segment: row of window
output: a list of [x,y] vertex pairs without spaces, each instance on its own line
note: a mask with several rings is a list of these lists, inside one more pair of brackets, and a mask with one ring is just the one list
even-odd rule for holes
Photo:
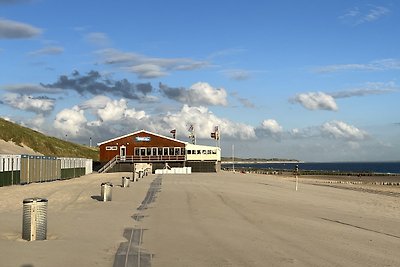
[[146,148],[135,148],[134,153],[135,156],[172,156],[185,155],[185,148],[175,147],[150,147]]
[[[203,155],[217,154],[216,150],[188,150],[186,151],[185,148],[175,147],[154,147],[140,148],[136,147],[134,151],[134,155],[137,156],[162,156],[181,155],[185,155],[185,151],[189,155],[196,155],[205,154]],[[107,145],[106,150],[118,150],[116,146],[108,146]]]
[[194,155],[199,154],[216,154],[216,150],[187,150],[187,154],[190,155],[190,154]]

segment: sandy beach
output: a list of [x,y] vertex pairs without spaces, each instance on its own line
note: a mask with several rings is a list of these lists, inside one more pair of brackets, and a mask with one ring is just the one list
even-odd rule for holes
[[[70,180],[0,188],[0,266],[47,266],[271,266],[400,266],[400,207],[399,188],[375,185],[339,184],[326,183],[318,179],[301,178],[296,192],[294,178],[268,175],[221,172],[217,174],[165,175],[150,175],[126,188],[120,187],[122,177],[130,173],[94,174]],[[22,200],[29,197],[43,197],[49,199],[48,218],[48,240],[28,242],[21,239],[22,217]],[[114,182],[112,202],[98,202],[101,183],[106,181]]]

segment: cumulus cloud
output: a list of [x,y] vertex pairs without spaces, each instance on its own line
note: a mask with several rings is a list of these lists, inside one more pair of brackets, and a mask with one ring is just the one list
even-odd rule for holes
[[82,110],[77,106],[75,106],[70,109],[64,109],[57,114],[54,121],[54,127],[62,132],[62,136],[67,135],[74,137],[78,136],[84,131],[87,120],[84,114],[84,110]]
[[134,73],[140,78],[145,79],[149,79],[161,77],[167,75],[173,71],[188,71],[203,68],[209,65],[209,63],[205,61],[198,61],[188,58],[162,58],[150,57],[136,53],[128,52],[124,52],[114,49],[105,49],[97,51],[97,52],[103,59],[104,64],[120,66],[123,70]]
[[298,103],[310,110],[331,110],[335,111],[339,109],[338,108],[335,99],[355,97],[360,97],[364,96],[373,95],[384,94],[399,91],[399,87],[393,82],[372,82],[364,84],[366,85],[359,88],[351,89],[335,92],[327,93],[317,92],[313,92],[303,93],[299,94],[289,101],[293,103]]
[[10,20],[2,19],[0,17],[0,39],[18,39],[31,38],[39,35],[43,31],[40,29],[27,24]]
[[102,95],[98,95],[86,101],[79,105],[79,108],[86,110],[87,109],[97,109],[104,108],[107,104],[107,103],[112,101],[109,97]]
[[[187,105],[183,105],[182,109],[178,111],[165,114],[157,114],[149,115],[144,111],[129,107],[126,99],[115,100],[107,99],[102,97],[86,101],[79,106],[75,106],[70,109],[66,109],[57,114],[54,126],[63,136],[65,131],[69,135],[79,136],[83,137],[88,134],[95,137],[99,140],[105,140],[126,133],[132,132],[141,129],[146,129],[158,133],[168,135],[171,129],[176,129],[180,140],[187,141],[188,129],[189,125],[193,124],[195,128],[197,138],[202,139],[210,139],[210,134],[214,129],[215,126],[219,126],[224,138],[236,138],[242,140],[254,139],[256,137],[254,127],[241,123],[234,122],[224,118],[219,118],[205,107],[191,107]],[[85,116],[84,111],[90,109],[96,118],[92,120],[88,121]]]
[[104,107],[97,110],[97,114],[101,121],[105,122],[112,121],[119,121],[126,118],[139,120],[143,119],[147,117],[144,111],[137,111],[134,109],[128,109],[127,105],[127,101],[125,99],[122,99],[118,100],[114,100],[107,102],[105,106]]
[[215,126],[219,126],[222,135],[226,138],[236,138],[244,140],[254,139],[256,136],[254,127],[241,123],[233,122],[224,118],[220,118],[215,115],[205,107],[191,107],[185,104],[180,111],[175,113],[169,113],[159,121],[153,121],[153,125],[159,125],[156,130],[160,130],[165,133],[165,129],[169,130],[173,128],[177,129],[178,133],[188,133],[187,129],[189,125],[193,124],[195,129],[196,135],[199,138],[208,139]]
[[3,104],[5,104],[18,109],[33,112],[38,114],[42,114],[51,112],[54,108],[55,100],[49,98],[45,96],[35,97],[28,95],[14,94],[10,93],[3,96]]
[[146,99],[147,94],[151,93],[153,89],[151,83],[145,83],[135,84],[130,82],[126,79],[118,80],[112,80],[102,75],[97,71],[92,70],[85,75],[81,75],[78,71],[74,71],[70,76],[64,75],[60,76],[57,82],[50,84],[43,84],[42,86],[49,88],[57,88],[73,90],[83,95],[88,93],[95,95],[100,95],[109,93],[117,96],[121,96],[128,99],[132,99],[141,100]]
[[380,71],[395,70],[399,70],[400,68],[400,60],[398,59],[381,59],[383,60],[378,60],[367,63],[361,64],[353,64],[355,63],[348,64],[340,64],[323,66],[315,68],[314,71],[318,73],[330,73],[344,71]]
[[61,54],[64,52],[64,48],[59,46],[49,46],[38,50],[30,52],[29,55],[34,56],[52,55],[56,55]]
[[189,89],[182,88],[172,88],[165,85],[161,83],[159,85],[161,92],[167,97],[176,101],[193,106],[204,105],[219,105],[226,106],[228,102],[227,99],[227,92],[222,88],[215,88],[207,83],[199,82],[192,85]]
[[278,122],[276,120],[272,119],[267,119],[269,120],[264,120],[261,125],[261,128],[266,131],[272,134],[277,134],[282,132],[283,130],[282,126],[280,126]]
[[323,135],[337,139],[354,140],[362,140],[366,138],[368,136],[366,132],[357,128],[354,126],[345,123],[341,121],[330,121],[332,122],[327,122],[322,125],[321,127],[321,131]]
[[337,111],[338,109],[337,105],[333,97],[332,96],[322,92],[308,92],[310,93],[306,93],[298,94],[292,101],[300,104],[306,108],[306,109],[313,110],[326,110]]
[[12,84],[10,85],[6,85],[2,87],[4,90],[15,93],[26,94],[42,94],[44,93],[49,94],[53,94],[62,93],[63,91],[62,89],[58,88],[51,88],[44,86],[40,84]]

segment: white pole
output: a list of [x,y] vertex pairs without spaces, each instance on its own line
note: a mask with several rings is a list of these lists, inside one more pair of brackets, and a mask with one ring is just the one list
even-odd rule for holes
[[235,174],[234,160],[234,144],[232,144],[232,157],[233,171]]
[[295,177],[296,177],[296,182],[295,189],[297,192],[298,188],[298,176],[297,173]]

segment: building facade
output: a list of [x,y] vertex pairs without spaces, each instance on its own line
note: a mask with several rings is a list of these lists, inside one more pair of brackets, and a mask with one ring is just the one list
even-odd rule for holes
[[195,145],[175,139],[147,131],[143,130],[118,137],[99,143],[98,142],[100,157],[100,161],[103,166],[100,172],[130,171],[133,163],[152,163],[153,167],[153,172],[166,166],[175,167],[192,167],[193,172],[214,172],[220,170],[221,152],[219,147]]

